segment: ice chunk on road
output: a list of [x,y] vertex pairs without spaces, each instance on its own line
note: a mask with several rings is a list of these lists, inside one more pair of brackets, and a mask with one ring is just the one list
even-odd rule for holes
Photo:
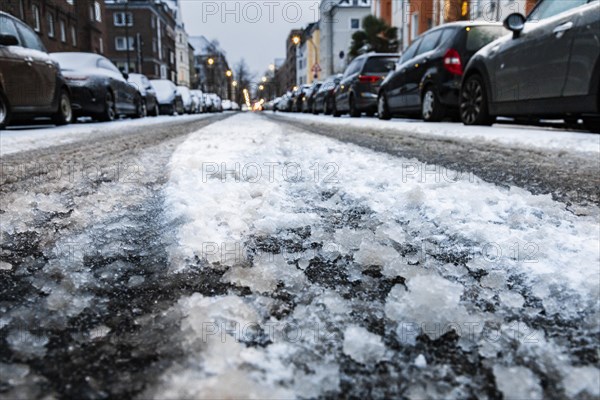
[[362,241],[359,250],[354,255],[354,260],[364,266],[375,265],[382,266],[387,264],[400,257],[397,251],[392,247],[388,245],[383,245],[369,239],[367,239]]
[[419,354],[415,360],[414,361],[415,366],[416,366],[419,368],[424,368],[427,366],[427,362],[425,356],[424,358],[423,354]]
[[502,393],[505,400],[521,400],[526,399],[528,400],[543,399],[543,394],[539,379],[532,371],[527,368],[519,366],[507,367],[496,365],[492,368],[497,387]]
[[573,398],[583,392],[585,392],[589,395],[598,398],[600,395],[600,369],[593,366],[584,366],[582,367],[571,367],[567,373],[563,381],[563,385],[566,393],[569,397]]
[[343,352],[357,362],[364,364],[372,364],[382,360],[385,355],[386,349],[381,337],[368,331],[364,328],[359,326],[351,326],[346,329],[344,333]]

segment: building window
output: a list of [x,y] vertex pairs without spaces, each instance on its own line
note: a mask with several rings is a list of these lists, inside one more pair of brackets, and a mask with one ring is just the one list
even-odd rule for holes
[[104,52],[104,45],[103,38],[99,38],[99,46],[100,54],[103,54]]
[[175,63],[175,56],[173,52],[171,50],[169,54],[170,56],[170,63],[173,64]]
[[52,14],[47,14],[47,25],[48,23],[47,29],[48,27],[47,36],[53,38],[55,35],[55,29],[54,18]]
[[163,79],[167,79],[167,67],[165,65],[161,65],[160,68],[160,78]]
[[20,19],[24,21],[25,19],[25,13],[24,0],[20,0],[19,3],[19,10],[21,18]]
[[418,36],[419,32],[419,15],[420,14],[416,13],[412,15],[411,26],[411,40],[413,40]]
[[360,27],[360,20],[356,18],[352,18],[350,21],[350,25],[351,29],[359,29]]
[[116,12],[114,15],[114,25],[117,26],[133,26],[133,18],[132,13],[128,12]]
[[115,40],[116,50],[119,51],[134,50],[134,38],[132,37],[128,37],[127,39],[124,37],[116,37]]
[[151,28],[155,28],[156,26],[156,20],[155,16],[152,15],[151,18]]
[[94,11],[95,21],[100,22],[102,22],[101,7],[99,2],[95,0],[94,5]]
[[74,0],[66,0],[66,2],[70,5],[74,5]]
[[[156,53],[157,51],[157,40],[153,38],[152,43],[152,49],[153,53]],[[156,75],[158,75],[157,73]]]
[[60,38],[61,42],[66,43],[67,39],[66,25],[64,20],[59,20],[60,36]]
[[77,45],[77,34],[76,29],[73,25],[71,28],[71,36],[72,44],[75,48]]
[[40,14],[40,10],[38,6],[34,4],[32,7],[33,23],[33,27],[36,32],[40,32],[41,30]]

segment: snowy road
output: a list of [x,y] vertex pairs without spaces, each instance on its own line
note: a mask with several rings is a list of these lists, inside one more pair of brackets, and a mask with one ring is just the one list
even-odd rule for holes
[[540,132],[542,147],[521,140],[496,142],[411,132],[407,134],[380,127],[326,122],[334,119],[237,114],[218,122],[219,117],[137,126],[52,147],[22,148],[4,156],[0,207],[2,243],[0,270],[0,398],[74,397],[79,398],[332,398],[343,397],[470,398],[599,398],[600,231],[598,223],[598,157],[593,136],[578,139],[567,133],[563,149],[554,133]]

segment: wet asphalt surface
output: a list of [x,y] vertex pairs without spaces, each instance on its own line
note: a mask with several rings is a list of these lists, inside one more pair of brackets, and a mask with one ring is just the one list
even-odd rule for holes
[[[0,398],[66,398],[81,399],[134,398],[144,393],[150,383],[186,353],[179,344],[181,315],[166,312],[180,297],[197,293],[210,296],[232,293],[245,296],[247,290],[219,282],[225,270],[194,268],[184,274],[169,274],[167,250],[179,221],[164,219],[162,189],[166,181],[167,163],[172,152],[190,133],[227,116],[216,116],[196,121],[172,123],[108,133],[91,140],[4,156],[2,163],[11,167],[0,179],[0,217],[7,228],[2,229],[0,260],[11,267],[0,269]],[[587,214],[600,203],[599,161],[578,154],[514,148],[490,144],[427,137],[389,131],[371,131],[346,127],[334,129],[266,114],[267,118],[304,130],[387,153],[474,174],[487,181],[504,186],[514,185],[564,202],[576,214]],[[348,358],[342,365],[343,376],[339,393],[330,393],[329,398],[347,397],[400,396],[406,388],[397,380],[405,366],[399,361],[379,364],[375,371]],[[408,351],[399,343],[389,343],[394,350],[410,358],[421,351],[431,360],[455,365],[457,373],[475,377],[479,389],[489,398],[501,398],[489,369],[481,360],[456,348],[457,338],[450,333],[435,341],[422,337],[416,349]],[[384,279],[377,270],[367,271],[365,283],[351,283],[343,276],[344,259],[332,263],[315,259],[305,273],[311,282],[333,288],[345,288],[349,297],[385,298],[392,286],[404,282]],[[361,226],[368,222],[368,212],[357,207],[337,216],[341,226]],[[280,242],[278,238],[256,238],[254,248],[276,254],[287,246],[289,251],[296,250],[292,242]],[[277,300],[281,311],[295,307],[294,301],[282,287]],[[598,363],[597,353],[589,352],[590,343],[582,343],[581,361]],[[385,330],[379,318],[365,321],[371,331],[383,334]],[[462,264],[466,261],[447,253],[447,261]],[[543,382],[547,394],[554,389],[552,381]],[[302,239],[304,232],[290,232]],[[48,294],[63,293],[62,299]]]

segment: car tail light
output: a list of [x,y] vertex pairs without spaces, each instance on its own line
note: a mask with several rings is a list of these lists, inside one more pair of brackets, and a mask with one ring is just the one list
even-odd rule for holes
[[379,81],[379,80],[383,78],[379,76],[365,75],[359,75],[359,82],[362,83],[375,83]]
[[64,77],[68,80],[87,80],[88,78],[88,76],[80,75],[68,75]]
[[445,54],[443,60],[444,64],[444,68],[452,74],[461,75],[463,74],[462,62],[459,54],[457,50],[450,48]]

